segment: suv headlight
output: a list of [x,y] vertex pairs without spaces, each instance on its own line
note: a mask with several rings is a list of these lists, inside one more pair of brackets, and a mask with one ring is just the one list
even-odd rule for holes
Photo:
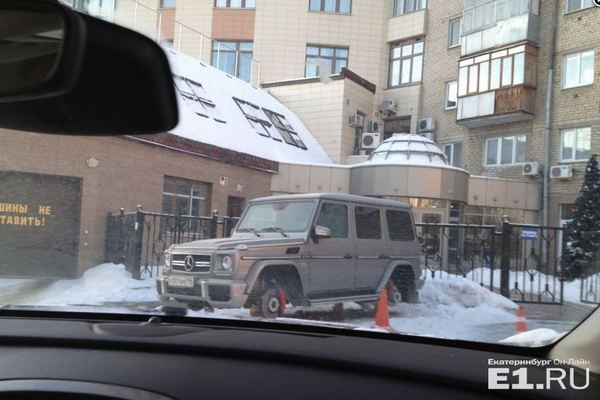
[[167,270],[171,268],[171,263],[172,257],[170,253],[168,252],[167,251],[164,255],[165,263],[165,270]]
[[231,256],[227,255],[223,256],[222,255],[221,262],[221,269],[227,272],[231,272],[233,267],[233,260]]

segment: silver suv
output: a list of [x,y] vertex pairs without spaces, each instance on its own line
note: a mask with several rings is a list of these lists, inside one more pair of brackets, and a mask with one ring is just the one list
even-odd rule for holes
[[370,303],[377,301],[380,291],[387,288],[391,305],[400,301],[416,302],[423,283],[419,266],[420,246],[417,240],[410,206],[393,201],[343,194],[306,194],[260,198],[250,201],[230,238],[198,241],[172,246],[165,252],[166,268],[163,275],[157,281],[157,287],[161,300],[175,299],[193,306],[207,305],[218,308],[252,308],[261,316],[271,318],[281,315],[287,302],[295,306],[306,306],[347,302]]

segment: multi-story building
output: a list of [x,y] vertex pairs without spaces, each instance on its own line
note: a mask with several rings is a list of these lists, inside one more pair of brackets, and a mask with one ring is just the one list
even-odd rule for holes
[[[426,135],[439,145],[451,166],[465,169],[470,175],[466,192],[461,198],[439,191],[420,191],[379,186],[366,190],[357,182],[351,191],[378,196],[405,199],[431,214],[433,209],[442,210],[439,218],[417,213],[421,219],[448,221],[453,215],[469,223],[497,223],[506,214],[511,220],[559,225],[568,218],[581,183],[586,160],[600,148],[600,141],[592,139],[600,127],[598,100],[600,93],[596,69],[600,38],[592,33],[600,29],[600,9],[590,0],[305,0],[118,0],[112,20],[126,20],[142,31],[153,30],[152,36],[240,78],[263,87],[297,113],[334,162],[346,166],[362,162],[379,141],[401,132]],[[291,192],[318,188],[303,166],[290,166],[287,178],[275,177],[272,187],[273,192]],[[419,181],[420,172],[386,168],[387,180],[409,173],[408,181]],[[331,167],[355,183],[358,168]],[[368,135],[363,143],[363,134],[377,131],[381,135]]]

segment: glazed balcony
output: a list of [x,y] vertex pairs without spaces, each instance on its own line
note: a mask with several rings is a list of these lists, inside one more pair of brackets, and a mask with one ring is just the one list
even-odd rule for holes
[[535,105],[538,53],[537,47],[527,44],[503,49],[474,57],[462,59],[459,63],[459,73],[457,123],[470,128],[476,128],[499,124],[523,121],[531,119],[535,116]]

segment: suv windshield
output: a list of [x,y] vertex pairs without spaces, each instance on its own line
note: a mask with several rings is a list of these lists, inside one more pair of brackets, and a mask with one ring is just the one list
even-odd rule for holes
[[[600,55],[600,8],[593,1],[487,0],[310,0],[60,0],[70,8],[139,32],[160,46],[170,65],[180,121],[177,126],[163,133],[119,136],[51,135],[0,128],[0,307],[36,307],[160,315],[179,313],[191,318],[227,318],[336,326],[342,328],[531,346],[550,344],[572,330],[600,305],[600,171],[596,154],[600,152]],[[34,115],[45,115],[56,125],[77,111],[44,100]],[[101,82],[106,89],[99,98],[104,105],[119,94],[118,82]],[[128,122],[127,107],[114,114]],[[123,79],[135,81],[135,73],[122,72]],[[0,50],[12,55],[13,46],[1,46]],[[138,99],[148,95],[131,90]]]
[[286,233],[290,233],[307,232],[315,206],[315,202],[279,202],[259,204],[253,204],[249,206],[243,217],[240,221],[236,231],[239,232],[254,230],[258,232],[265,231],[276,231],[279,229]]

